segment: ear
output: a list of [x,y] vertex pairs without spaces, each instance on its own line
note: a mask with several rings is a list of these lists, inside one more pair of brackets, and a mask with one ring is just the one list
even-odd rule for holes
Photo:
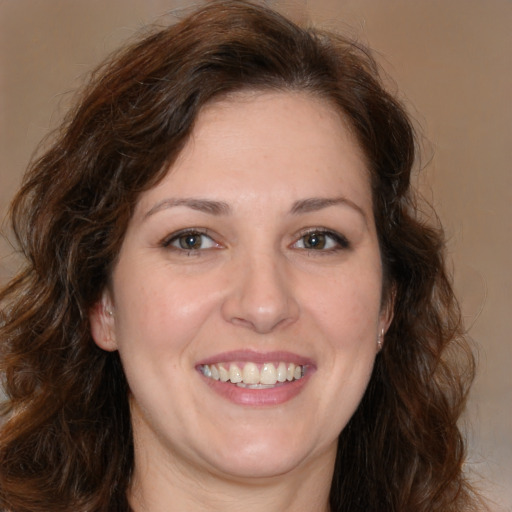
[[386,333],[390,326],[392,322],[394,314],[394,294],[393,297],[389,299],[382,309],[381,311],[379,324],[380,330]]
[[385,335],[391,324],[394,316],[394,307],[396,295],[396,287],[393,285],[389,292],[384,304],[382,306],[379,320],[378,331],[378,347],[380,351],[384,342]]
[[92,336],[97,345],[104,350],[109,351],[113,351],[117,350],[117,345],[115,337],[115,321],[113,304],[109,290],[105,290],[102,295],[99,301],[95,303],[89,312],[90,327]]

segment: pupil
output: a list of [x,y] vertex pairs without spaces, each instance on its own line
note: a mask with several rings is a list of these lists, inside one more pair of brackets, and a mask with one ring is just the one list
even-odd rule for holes
[[325,237],[323,234],[317,233],[312,233],[307,236],[305,243],[306,248],[322,248],[325,244]]
[[183,249],[195,249],[200,247],[201,243],[201,239],[200,235],[192,234],[188,234],[190,235],[186,235],[180,239],[180,244]]

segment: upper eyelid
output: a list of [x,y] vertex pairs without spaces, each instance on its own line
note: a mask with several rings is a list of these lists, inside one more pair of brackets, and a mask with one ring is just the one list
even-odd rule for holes
[[324,227],[316,226],[308,227],[300,230],[294,237],[299,238],[312,233],[319,233],[327,235],[331,235],[338,238],[342,238],[348,240],[346,236],[337,230]]
[[167,235],[161,240],[160,245],[164,246],[168,246],[173,241],[182,236],[189,234],[194,234],[203,235],[213,240],[217,243],[219,243],[212,234],[211,231],[205,228],[185,228],[173,232]]
[[335,230],[323,227],[310,227],[302,230],[297,233],[294,238],[292,245],[297,243],[301,238],[309,234],[317,233],[329,236],[339,243],[343,247],[347,248],[351,247],[351,243],[349,239],[343,234]]

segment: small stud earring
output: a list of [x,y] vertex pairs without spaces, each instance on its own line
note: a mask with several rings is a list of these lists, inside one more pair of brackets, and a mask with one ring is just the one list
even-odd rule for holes
[[114,314],[112,310],[108,309],[106,311],[109,316],[113,317]]

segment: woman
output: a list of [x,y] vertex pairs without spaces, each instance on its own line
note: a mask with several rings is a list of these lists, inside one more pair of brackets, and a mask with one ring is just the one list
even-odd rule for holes
[[416,150],[411,125],[401,105],[383,89],[376,65],[366,50],[340,36],[298,27],[276,13],[244,1],[212,2],[176,25],[156,32],[124,50],[98,70],[51,148],[30,169],[12,207],[13,228],[28,263],[2,292],[1,362],[7,398],[0,438],[0,504],[7,511],[191,511],[253,509],[273,511],[459,511],[476,509],[476,500],[463,474],[464,444],[457,426],[474,369],[442,258],[442,232],[421,220],[409,183]]

